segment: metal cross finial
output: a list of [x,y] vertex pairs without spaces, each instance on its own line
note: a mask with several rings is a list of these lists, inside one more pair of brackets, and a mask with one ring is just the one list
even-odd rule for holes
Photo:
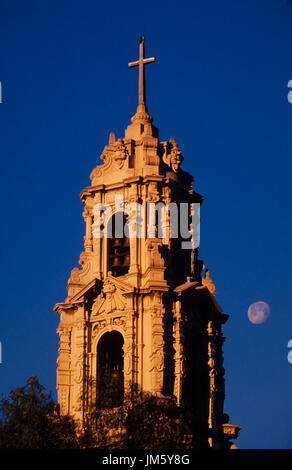
[[155,57],[148,58],[144,58],[144,47],[145,37],[141,36],[139,43],[139,60],[132,62],[128,63],[128,66],[131,67],[139,66],[139,83],[138,100],[138,104],[144,104],[145,106],[145,75],[144,64],[146,64],[157,61]]

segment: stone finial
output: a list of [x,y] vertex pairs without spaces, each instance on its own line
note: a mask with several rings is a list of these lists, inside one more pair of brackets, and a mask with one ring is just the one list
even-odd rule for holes
[[180,150],[178,148],[177,144],[175,143],[173,138],[171,138],[172,148],[170,154],[170,165],[172,169],[175,173],[178,173],[181,164],[183,160],[182,154]]
[[205,270],[205,277],[202,277],[202,283],[204,287],[208,288],[208,289],[213,296],[217,295],[216,294],[216,287],[211,278],[209,272],[209,270],[204,267],[206,266],[203,266],[203,270]]
[[109,145],[111,145],[115,143],[115,133],[113,132],[111,132],[109,136]]

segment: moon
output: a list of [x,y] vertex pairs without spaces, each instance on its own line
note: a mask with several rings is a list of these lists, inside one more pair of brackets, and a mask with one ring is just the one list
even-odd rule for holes
[[266,302],[262,301],[258,301],[253,303],[249,306],[247,314],[250,321],[254,324],[260,324],[266,321],[268,317],[270,314],[270,308],[269,306]]

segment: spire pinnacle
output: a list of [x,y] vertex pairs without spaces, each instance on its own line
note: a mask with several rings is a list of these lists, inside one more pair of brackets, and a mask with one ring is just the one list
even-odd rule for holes
[[138,107],[142,108],[143,107],[139,105],[144,105],[145,109],[146,107],[145,90],[145,72],[144,65],[156,61],[155,57],[148,58],[144,58],[144,48],[145,38],[143,34],[140,38],[139,43],[139,60],[132,62],[128,63],[128,67],[133,67],[138,66],[139,68],[139,74],[138,93]]

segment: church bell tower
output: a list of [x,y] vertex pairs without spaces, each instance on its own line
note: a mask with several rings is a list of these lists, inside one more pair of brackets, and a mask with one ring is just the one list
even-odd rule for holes
[[[103,378],[107,373],[118,375],[124,390],[131,382],[160,397],[172,397],[180,405],[190,406],[194,411],[194,418],[198,429],[207,430],[209,446],[228,447],[229,439],[237,437],[239,428],[228,423],[223,411],[224,396],[224,375],[222,349],[223,339],[221,328],[228,318],[215,299],[215,288],[208,271],[198,258],[199,214],[203,197],[192,188],[193,177],[181,168],[183,157],[180,149],[172,136],[168,141],[160,141],[157,128],[153,124],[145,103],[145,65],[154,62],[156,58],[144,58],[144,36],[139,42],[139,60],[129,63],[129,67],[137,66],[139,71],[138,107],[122,139],[112,133],[100,157],[102,161],[90,174],[91,185],[81,191],[80,197],[84,204],[83,216],[85,223],[84,249],[80,255],[79,266],[73,268],[67,284],[68,295],[64,303],[57,303],[54,309],[61,315],[58,330],[60,344],[57,365],[57,393],[62,413],[68,413],[81,420],[83,412],[80,398],[89,377],[94,377],[97,387],[102,387]],[[116,406],[123,394],[121,389],[116,398]]]

